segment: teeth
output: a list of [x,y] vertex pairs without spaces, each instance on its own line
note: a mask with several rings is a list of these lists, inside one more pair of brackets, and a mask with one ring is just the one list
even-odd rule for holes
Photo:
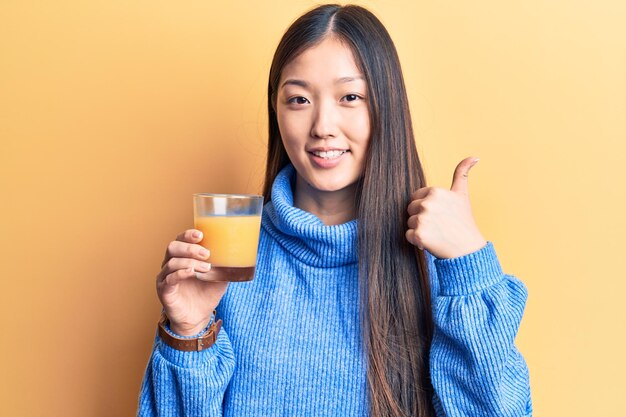
[[313,154],[319,157],[321,157],[325,159],[331,159],[336,158],[340,156],[347,151],[343,150],[333,150],[331,151],[314,151]]

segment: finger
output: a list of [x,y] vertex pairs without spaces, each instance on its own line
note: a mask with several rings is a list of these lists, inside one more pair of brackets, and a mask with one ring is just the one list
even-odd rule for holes
[[421,250],[423,250],[423,246],[416,233],[414,229],[410,229],[406,231],[405,236],[408,241],[413,245],[417,247]]
[[194,268],[188,268],[186,269],[181,269],[169,274],[165,276],[163,281],[167,285],[175,285],[184,280],[197,277]]
[[[203,238],[203,234],[200,230],[194,229],[188,229],[178,235],[175,240],[178,241],[190,243],[196,243],[200,242]],[[162,268],[172,256],[169,252],[169,246],[164,256],[161,266]]]
[[210,263],[189,258],[171,258],[163,267],[162,274],[167,275],[178,270],[183,269],[193,268],[197,271],[202,272],[207,272],[212,268]]
[[162,267],[172,258],[178,257],[179,258],[191,258],[201,260],[205,260],[210,256],[210,251],[200,245],[196,244],[192,244],[176,240],[171,242],[170,242],[166,250],[166,254],[162,263]]
[[451,187],[451,191],[468,195],[468,177],[470,169],[479,161],[479,158],[473,157],[468,157],[461,161],[457,166],[454,173]]
[[426,206],[429,205],[428,201],[430,201],[426,198],[422,198],[424,199],[418,199],[411,202],[408,207],[407,211],[410,217],[420,213],[424,212],[427,208]]
[[210,270],[206,272],[196,272],[195,275],[196,279],[201,280],[199,281],[214,282],[224,282],[224,277],[223,273],[218,272],[211,270]]
[[423,187],[414,192],[411,196],[411,200],[423,199],[424,198],[431,192],[434,187]]
[[200,242],[203,238],[203,234],[202,231],[195,229],[189,229],[179,234],[176,238],[176,240],[179,241],[190,243],[196,243]]

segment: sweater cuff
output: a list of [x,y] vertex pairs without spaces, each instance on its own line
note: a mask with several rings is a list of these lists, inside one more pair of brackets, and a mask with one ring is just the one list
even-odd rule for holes
[[449,296],[468,295],[480,291],[501,281],[503,273],[493,245],[490,241],[486,246],[475,252],[457,258],[447,259],[435,259],[435,265],[439,279],[440,289],[440,295],[445,296]]

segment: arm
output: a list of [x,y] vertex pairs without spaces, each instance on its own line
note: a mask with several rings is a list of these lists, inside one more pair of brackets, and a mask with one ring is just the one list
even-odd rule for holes
[[452,259],[438,259],[430,258],[431,280],[435,289],[433,296],[433,316],[435,327],[430,360],[431,377],[434,389],[434,406],[439,416],[530,416],[532,412],[528,371],[525,361],[515,346],[514,341],[522,316],[528,292],[523,283],[512,276],[503,274],[492,244],[488,243],[484,248],[468,255]]
[[137,415],[142,417],[155,416],[194,416],[213,417],[222,416],[222,404],[224,393],[233,373],[235,362],[234,354],[226,332],[222,328],[214,345],[208,349],[198,352],[185,352],[176,350],[167,345],[157,336],[142,384]]
[[455,169],[450,190],[433,187],[424,187],[413,193],[408,209],[409,216],[406,237],[411,243],[429,254],[431,276],[434,329],[430,361],[431,378],[434,390],[434,406],[439,416],[527,416],[531,414],[531,407],[528,371],[524,360],[513,344],[523,312],[527,295],[525,287],[519,280],[503,273],[492,245],[484,239],[473,218],[468,190],[468,176],[470,170],[479,160],[471,157],[460,162]]
[[[216,343],[202,351],[184,352],[170,347],[157,336],[145,374],[140,393],[138,416],[221,416],[223,396],[234,369],[235,361],[233,350],[225,330],[218,332]],[[160,271],[156,278],[157,292],[170,327],[167,331],[185,338],[196,338],[207,330],[215,309],[227,289],[228,283],[213,281],[208,249],[199,245],[204,235],[198,230],[190,229],[177,236],[176,240],[169,243]]]

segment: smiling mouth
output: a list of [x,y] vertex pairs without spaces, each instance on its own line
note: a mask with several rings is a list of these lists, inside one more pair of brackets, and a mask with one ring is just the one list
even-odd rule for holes
[[337,158],[347,152],[349,151],[347,150],[332,150],[330,151],[311,151],[312,154],[318,157],[329,160],[329,159],[333,159]]

